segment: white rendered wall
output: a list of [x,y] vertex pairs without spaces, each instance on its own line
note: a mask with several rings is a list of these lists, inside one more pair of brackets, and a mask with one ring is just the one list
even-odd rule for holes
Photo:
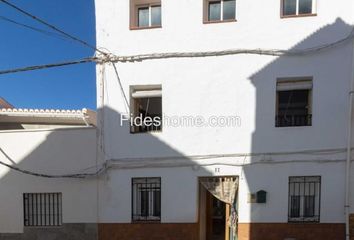
[[[78,172],[87,172],[86,168],[91,167],[95,167],[96,161],[96,128],[83,128],[79,129],[45,130],[30,130],[2,131],[0,134],[0,148],[12,159],[13,163],[0,152],[0,161],[10,164],[15,164],[19,168],[35,172],[56,175],[77,173]],[[81,180],[77,179],[49,179],[30,176],[11,170],[4,166],[0,166],[0,233],[19,233],[23,231],[23,193],[37,193],[62,192],[63,223],[90,223],[97,222],[97,181],[93,179],[90,180],[86,179]],[[95,168],[91,169],[88,171],[95,172]]]
[[[163,113],[170,116],[180,115],[223,116],[240,116],[242,123],[240,127],[228,128],[213,128],[163,127],[162,133],[142,134],[129,134],[129,126],[119,126],[120,114],[128,112],[115,74],[111,65],[106,65],[104,102],[105,142],[106,160],[127,158],[168,157],[172,156],[188,158],[195,155],[246,153],[261,153],[340,148],[346,148],[348,101],[348,94],[350,89],[353,43],[349,41],[338,48],[302,57],[278,57],[246,55],[186,59],[166,59],[116,64],[124,92],[129,99],[129,85],[162,84]],[[129,30],[129,1],[96,0],[97,34],[97,45],[108,49],[118,55],[140,54],[157,52],[194,51],[205,51],[246,48],[303,49],[339,40],[352,31],[352,1],[347,0],[333,1],[318,1],[317,16],[313,17],[281,19],[279,15],[280,1],[237,1],[237,23],[202,24],[202,1],[182,0],[178,1],[168,0],[162,1],[162,29]],[[242,174],[240,168],[220,165],[220,175],[240,175],[240,222],[287,222],[288,176],[322,175],[321,222],[344,222],[344,154],[333,156],[318,156],[318,160],[338,159],[338,163],[324,164],[306,163],[274,165],[256,165],[245,169]],[[110,169],[107,179],[101,183],[102,199],[100,222],[131,222],[131,177],[162,176],[162,186],[168,188],[162,190],[162,222],[195,222],[197,218],[197,176],[214,175],[215,166],[196,171],[191,168],[172,168],[129,170]],[[313,76],[313,123],[312,127],[274,128],[276,89],[276,79],[280,77],[298,77]],[[265,189],[269,194],[269,202],[265,205],[247,204],[247,193]],[[293,155],[287,160],[313,160],[311,156]],[[247,162],[251,163],[259,159],[249,158]],[[232,162],[243,161],[239,159],[227,159]],[[225,160],[211,159],[219,162]]]
[[[122,170],[110,170],[107,178],[100,183],[100,198],[105,200],[101,201],[100,217],[100,221],[107,223],[127,223],[131,222],[131,178],[138,177],[161,177],[161,199],[162,203],[161,210],[161,223],[198,222],[198,176],[218,176],[234,175],[239,176],[239,200],[238,204],[239,212],[239,223],[256,222],[287,222],[288,206],[288,176],[321,176],[321,223],[337,223],[344,222],[344,184],[345,180],[343,174],[344,168],[344,164],[333,163],[335,164],[303,164],[267,165],[247,167],[242,173],[240,167],[232,167],[214,166],[196,169],[191,167],[185,168]],[[260,190],[267,190],[267,204],[247,203],[248,193],[254,193]],[[220,167],[222,171],[218,174],[212,173]]]

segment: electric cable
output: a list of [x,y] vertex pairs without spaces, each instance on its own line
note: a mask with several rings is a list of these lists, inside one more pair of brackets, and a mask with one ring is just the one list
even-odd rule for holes
[[7,17],[3,16],[0,15],[0,20],[14,24],[18,26],[20,26],[37,32],[49,36],[58,38],[62,40],[69,40],[60,34],[53,32],[44,30],[44,29],[37,28],[23,23],[13,20]]
[[15,5],[11,3],[6,0],[0,0],[0,1],[14,9],[29,17],[38,22],[58,32],[64,36],[83,45],[96,51],[104,55],[106,55],[106,53],[100,50],[99,49],[83,40],[82,40],[77,37],[70,34],[51,24],[32,14]]
[[0,70],[0,75],[8,74],[13,73],[24,72],[50,68],[66,66],[70,65],[74,65],[86,63],[94,62],[98,59],[94,57],[87,57],[89,58],[85,58],[78,60],[63,62],[49,64],[41,65],[29,66],[21,68],[10,69],[4,70]]

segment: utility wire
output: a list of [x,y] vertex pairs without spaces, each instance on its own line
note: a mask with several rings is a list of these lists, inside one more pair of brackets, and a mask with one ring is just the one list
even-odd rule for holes
[[79,39],[79,38],[68,33],[53,25],[30,13],[11,3],[6,0],[0,0],[0,1],[14,9],[29,17],[38,22],[58,32],[64,36],[79,43],[96,51],[104,55],[106,55],[106,53],[98,49],[94,46],[90,44],[83,40]]
[[119,84],[122,95],[125,101],[126,107],[126,111],[128,112],[129,107],[130,109],[129,102],[125,93],[121,80],[119,76],[118,70],[115,63],[114,62],[112,63],[116,76],[117,80]]
[[80,64],[94,62],[98,59],[94,57],[88,57],[90,58],[79,59],[81,60],[63,62],[50,64],[40,65],[31,66],[20,68],[10,69],[4,70],[0,70],[0,75],[8,74],[13,73],[24,72],[51,68],[64,66]]
[[196,58],[209,57],[222,56],[233,55],[246,54],[257,55],[280,56],[301,56],[318,53],[319,52],[337,47],[342,44],[354,38],[354,27],[349,34],[345,37],[338,40],[334,42],[303,49],[292,49],[288,50],[274,49],[262,49],[258,48],[254,49],[234,49],[215,51],[184,52],[157,53],[143,54],[123,56],[111,56],[110,59],[111,62],[136,62],[148,60],[164,59],[173,58]]
[[[9,164],[2,161],[0,161],[0,165],[6,166],[7,167],[15,171],[28,175],[37,176],[35,177],[52,178],[85,178],[98,176],[103,172],[106,170],[106,164],[103,164],[99,169],[92,173],[80,173],[61,175],[53,175],[35,172],[29,170],[25,170],[13,165],[13,164]],[[0,148],[0,152],[10,161],[14,164],[14,159],[13,161],[5,152],[2,148]],[[90,169],[92,167],[85,169],[86,170]]]
[[62,35],[57,33],[38,28],[22,23],[16,21],[11,19],[4,16],[0,16],[0,20],[1,20],[17,25],[34,31],[50,36],[59,38],[63,40],[67,40],[69,38],[66,38]]

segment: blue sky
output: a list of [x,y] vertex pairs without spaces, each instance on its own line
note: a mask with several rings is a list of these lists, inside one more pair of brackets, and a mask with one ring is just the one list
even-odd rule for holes
[[[18,108],[50,108],[67,109],[96,108],[95,66],[92,62],[88,64],[76,65],[21,73],[0,75],[0,95]],[[89,57],[95,54],[93,50],[73,41],[59,39],[24,28],[2,20],[1,16],[42,29],[49,29],[0,2],[0,70],[72,60]],[[95,46],[95,27],[94,0],[8,0],[12,3],[73,35]]]

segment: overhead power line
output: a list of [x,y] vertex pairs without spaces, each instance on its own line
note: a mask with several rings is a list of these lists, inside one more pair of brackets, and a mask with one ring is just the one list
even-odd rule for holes
[[[47,178],[83,178],[96,177],[98,176],[106,170],[106,164],[102,164],[99,169],[98,169],[94,172],[82,172],[70,174],[57,175],[42,173],[37,172],[29,170],[21,169],[20,167],[16,166],[14,160],[10,158],[4,150],[0,147],[0,151],[3,155],[6,158],[11,162],[14,164],[9,164],[2,161],[0,161],[0,165],[2,165],[8,168],[21,173],[38,177]],[[90,168],[85,169],[83,170],[88,170],[92,168],[91,166]],[[99,166],[94,166],[97,167]]]
[[0,16],[0,20],[1,20],[17,25],[34,31],[50,36],[59,38],[63,40],[68,40],[63,35],[53,32],[44,30],[44,29],[37,28],[23,23],[13,20],[4,16]]
[[0,75],[8,74],[13,73],[23,72],[36,70],[52,68],[57,67],[72,65],[87,63],[94,62],[98,59],[94,57],[90,57],[88,58],[81,59],[79,60],[71,61],[56,63],[41,65],[30,66],[21,68],[10,69],[6,70],[0,70]]
[[77,37],[70,34],[51,24],[32,14],[9,2],[6,0],[0,0],[0,1],[14,9],[29,17],[38,22],[58,32],[64,36],[83,45],[92,49],[104,55],[108,54],[98,49],[94,46],[90,44],[85,41],[80,39]]
[[214,51],[185,52],[156,53],[144,54],[133,55],[127,56],[110,56],[110,62],[136,62],[148,60],[164,59],[173,58],[198,58],[207,57],[222,56],[233,55],[246,54],[257,55],[280,56],[301,56],[318,53],[319,52],[334,48],[351,40],[354,38],[354,27],[349,34],[345,37],[334,42],[303,49],[292,49],[288,50],[274,49],[263,49],[259,48],[251,49],[234,49]]

